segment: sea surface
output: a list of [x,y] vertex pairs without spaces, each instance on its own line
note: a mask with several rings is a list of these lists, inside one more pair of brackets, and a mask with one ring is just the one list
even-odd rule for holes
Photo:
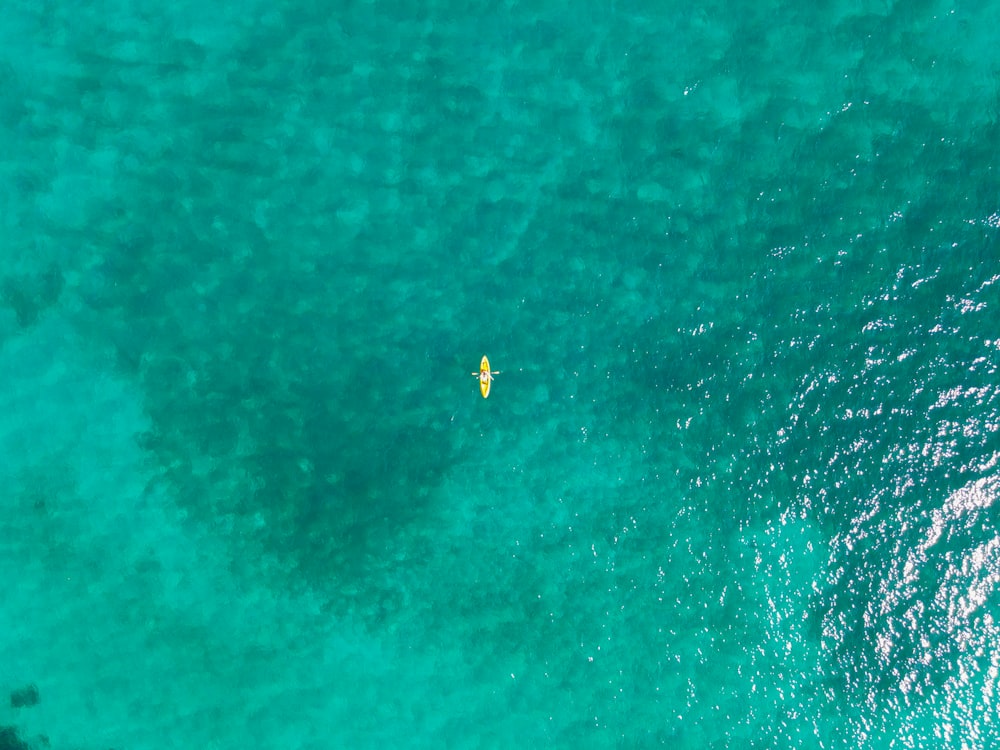
[[[996,748],[1000,740],[1000,1],[775,0],[379,1],[103,2],[7,1],[0,31],[0,749],[73,750],[412,748]],[[485,401],[471,375],[485,353],[499,372]]]

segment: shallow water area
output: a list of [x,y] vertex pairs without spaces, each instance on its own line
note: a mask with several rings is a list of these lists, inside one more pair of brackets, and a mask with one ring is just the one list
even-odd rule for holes
[[[830,2],[801,8],[728,2],[697,9],[618,1],[577,7],[382,3],[146,7],[9,4],[0,34],[0,567],[8,582],[0,617],[0,746],[37,748],[286,747],[993,747],[997,742],[1000,412],[998,94],[993,5]],[[485,400],[470,375],[483,353],[499,372]]]

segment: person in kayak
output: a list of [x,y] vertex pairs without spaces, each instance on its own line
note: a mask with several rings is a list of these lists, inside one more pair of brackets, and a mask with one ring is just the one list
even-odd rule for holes
[[470,373],[474,376],[478,375],[481,383],[486,383],[492,381],[495,374],[500,374],[500,371],[493,371],[481,370],[483,371]]

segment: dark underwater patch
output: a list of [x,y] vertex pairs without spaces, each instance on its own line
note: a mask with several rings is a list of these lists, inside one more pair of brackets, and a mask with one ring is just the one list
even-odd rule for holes
[[21,327],[28,327],[34,324],[42,313],[58,301],[64,286],[64,279],[59,267],[52,265],[42,273],[20,276],[7,276],[0,284],[0,302],[13,310]]
[[10,694],[10,704],[13,709],[31,707],[37,705],[39,701],[39,692],[37,686],[31,684],[18,689],[13,690]]
[[0,728],[0,750],[31,750],[31,746],[20,737],[15,727],[9,726],[4,726]]

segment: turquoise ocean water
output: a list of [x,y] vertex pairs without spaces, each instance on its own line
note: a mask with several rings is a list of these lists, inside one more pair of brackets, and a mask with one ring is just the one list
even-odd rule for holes
[[[194,748],[992,748],[1000,743],[1000,127],[1000,3],[963,1],[675,2],[419,2],[65,3],[12,0],[0,25],[0,749]],[[500,372],[486,401],[470,375],[485,352]]]

